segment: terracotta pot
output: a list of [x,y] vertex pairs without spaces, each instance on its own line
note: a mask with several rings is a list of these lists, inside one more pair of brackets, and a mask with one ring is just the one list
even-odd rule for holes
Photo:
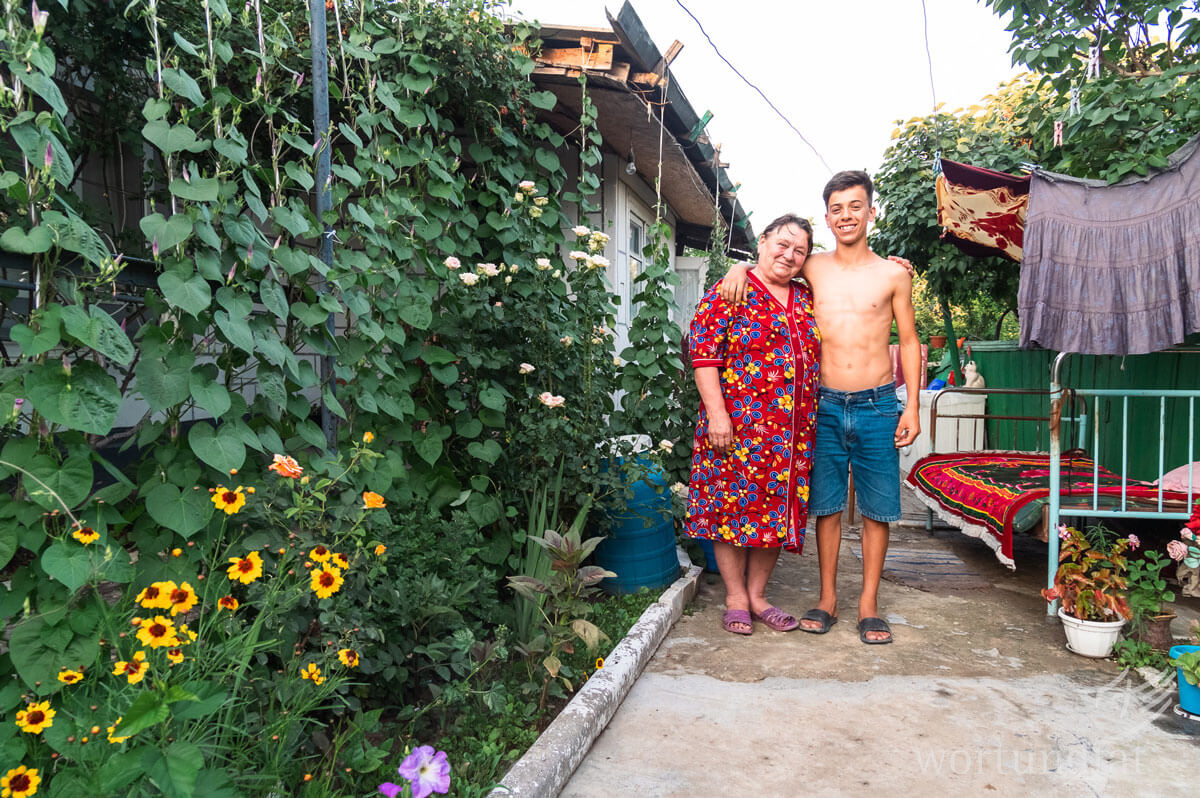
[[931,335],[928,344],[930,348],[937,349],[943,348],[947,342],[947,337],[944,335]]
[[1176,614],[1163,614],[1146,618],[1140,623],[1134,636],[1138,641],[1147,643],[1157,650],[1165,652],[1173,646],[1173,638],[1171,632],[1171,623],[1175,618]]

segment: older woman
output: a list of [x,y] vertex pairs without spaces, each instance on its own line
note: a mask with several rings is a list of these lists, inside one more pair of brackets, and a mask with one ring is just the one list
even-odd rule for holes
[[695,435],[686,529],[689,536],[711,540],[727,594],[723,626],[730,633],[751,635],[753,618],[780,632],[798,628],[797,619],[766,601],[766,586],[782,548],[799,553],[804,541],[818,386],[819,333],[814,319],[812,293],[806,282],[796,280],[812,245],[812,227],[806,219],[787,214],[770,223],[759,238],[757,263],[750,273],[745,301],[732,305],[712,289],[699,304],[690,332],[692,366],[702,402]]

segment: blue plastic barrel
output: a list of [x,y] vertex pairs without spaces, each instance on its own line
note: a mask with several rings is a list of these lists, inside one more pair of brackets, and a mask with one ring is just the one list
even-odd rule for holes
[[662,469],[642,460],[643,476],[631,485],[632,495],[624,507],[607,512],[607,538],[596,548],[594,556],[596,564],[617,574],[615,578],[604,579],[599,585],[605,592],[620,594],[635,592],[643,587],[654,589],[666,587],[675,581],[679,572],[670,494],[666,488],[666,479]]

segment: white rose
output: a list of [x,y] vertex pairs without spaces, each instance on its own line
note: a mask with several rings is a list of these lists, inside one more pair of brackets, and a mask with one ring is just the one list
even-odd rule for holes
[[467,272],[459,275],[461,281],[468,286],[473,286],[478,283],[479,277],[475,274]]

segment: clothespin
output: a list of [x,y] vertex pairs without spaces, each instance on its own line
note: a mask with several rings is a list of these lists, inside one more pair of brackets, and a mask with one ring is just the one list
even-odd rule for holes
[[1054,146],[1062,146],[1063,142],[1063,121],[1054,121],[1054,127],[1053,142]]
[[1077,85],[1071,87],[1070,94],[1070,101],[1069,112],[1072,116],[1080,114],[1080,96],[1081,92],[1080,87]]
[[942,154],[940,150],[935,152],[933,160],[933,171],[935,178],[942,174],[942,166],[941,164]]
[[1100,46],[1097,44],[1089,48],[1089,54],[1086,75],[1084,79],[1099,78],[1100,72]]

